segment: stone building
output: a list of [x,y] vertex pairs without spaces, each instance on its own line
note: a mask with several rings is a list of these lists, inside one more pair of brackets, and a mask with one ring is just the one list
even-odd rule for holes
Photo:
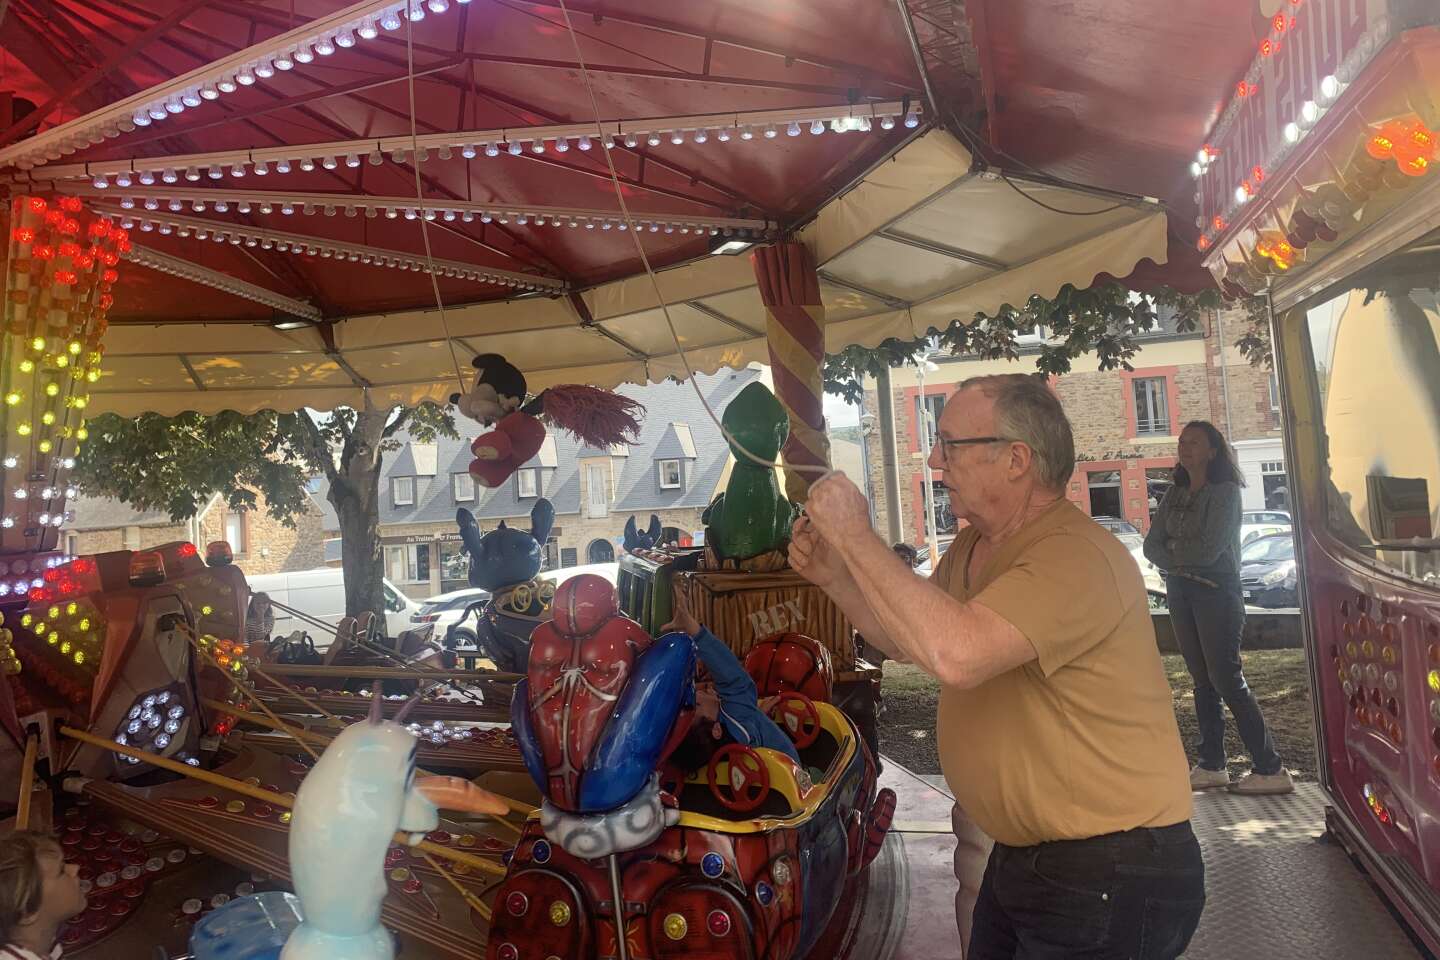
[[[483,533],[502,522],[528,530],[530,513],[539,496],[550,499],[557,516],[546,549],[547,569],[613,561],[619,556],[625,522],[632,514],[643,529],[655,513],[677,538],[698,542],[703,535],[702,512],[720,489],[730,466],[729,448],[688,382],[625,386],[616,391],[640,402],[646,409],[638,444],[606,451],[583,447],[563,431],[549,433],[539,453],[497,489],[477,487],[467,470],[472,457],[468,444],[479,429],[464,419],[458,425],[464,439],[423,444],[401,435],[402,448],[386,456],[382,467],[380,519],[386,578],[412,597],[422,598],[468,586],[468,560],[462,548],[454,516],[461,506],[473,512]],[[727,370],[697,378],[710,407],[719,415],[737,391],[765,374],[755,365],[743,370]],[[327,563],[339,565],[339,522],[323,495],[323,482],[316,497],[324,508]]]
[[63,532],[64,547],[72,556],[126,549],[145,549],[175,541],[193,541],[202,551],[208,543],[220,540],[229,541],[236,562],[247,574],[254,575],[311,569],[324,565],[323,513],[312,488],[307,509],[295,519],[295,527],[289,527],[267,515],[264,497],[258,494],[255,510],[232,511],[219,495],[212,497],[194,518],[176,523],[164,511],[139,511],[119,501],[106,498],[81,497],[74,503],[75,520]]
[[[1169,480],[1180,430],[1188,420],[1211,420],[1232,442],[1247,483],[1243,496],[1246,510],[1283,505],[1285,480],[1278,393],[1272,373],[1253,366],[1230,344],[1240,328],[1239,316],[1211,314],[1200,331],[1181,334],[1170,317],[1163,317],[1156,329],[1137,338],[1142,346],[1132,361],[1133,370],[1100,371],[1093,354],[1075,359],[1071,372],[1050,381],[1073,425],[1078,463],[1067,490],[1067,496],[1093,516],[1123,517],[1143,531]],[[924,469],[920,432],[920,389],[914,366],[892,370],[892,396],[899,464],[902,526],[907,540],[917,544],[925,539],[923,482],[932,482],[939,532],[954,531],[939,473]],[[1032,372],[1044,331],[1022,339],[1018,361],[938,357],[924,379],[925,405],[933,424],[947,396],[966,378],[997,373]],[[874,425],[878,404],[874,381],[867,382],[865,401],[867,461],[877,529],[885,528],[886,499],[879,431]]]

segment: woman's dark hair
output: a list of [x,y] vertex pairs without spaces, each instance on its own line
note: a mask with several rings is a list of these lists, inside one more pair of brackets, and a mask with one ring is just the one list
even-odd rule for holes
[[[1198,420],[1187,423],[1184,429],[1198,429],[1204,433],[1211,448],[1215,450],[1215,457],[1210,461],[1206,474],[1206,483],[1232,482],[1245,487],[1245,480],[1234,461],[1230,446],[1217,428],[1211,422]],[[1187,470],[1178,463],[1173,473],[1173,483],[1179,487],[1189,487],[1190,477]]]

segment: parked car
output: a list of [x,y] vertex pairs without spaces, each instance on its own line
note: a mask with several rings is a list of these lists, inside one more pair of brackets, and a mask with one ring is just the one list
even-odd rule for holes
[[[460,620],[469,604],[486,601],[490,596],[489,591],[479,588],[464,588],[431,597],[423,601],[416,613],[412,615],[412,622],[417,625],[427,623],[432,625],[435,637],[444,637],[448,628]],[[468,641],[473,642],[473,630]]]
[[1293,528],[1290,516],[1287,512],[1275,510],[1265,510],[1263,511],[1246,511],[1242,513],[1241,535],[1242,545],[1247,544],[1260,537],[1278,534],[1290,534]]
[[1294,538],[1289,532],[1255,538],[1243,547],[1241,553],[1241,585],[1246,604],[1269,608],[1297,606],[1297,581]]
[[[265,593],[275,602],[292,608],[333,626],[345,616],[345,596],[343,572],[340,568],[326,567],[303,571],[261,575],[246,577],[251,593]],[[421,625],[411,619],[420,609],[420,604],[406,595],[388,580],[382,578],[382,588],[384,592],[387,636],[393,637]],[[296,630],[306,630],[316,642],[317,649],[326,649],[330,639],[328,635],[318,635],[313,625],[279,608],[274,608],[275,625],[271,636],[284,636]]]
[[1137,528],[1127,521],[1119,518],[1102,516],[1094,518],[1096,522],[1113,534],[1124,544],[1141,571],[1148,593],[1165,595],[1165,584],[1160,571],[1143,554],[1144,537]]

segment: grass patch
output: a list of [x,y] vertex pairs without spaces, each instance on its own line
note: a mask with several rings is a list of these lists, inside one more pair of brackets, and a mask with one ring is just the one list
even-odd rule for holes
[[[1302,780],[1315,778],[1314,734],[1306,663],[1302,650],[1244,652],[1242,656],[1246,676],[1259,701],[1277,747],[1287,767]],[[886,662],[882,687],[885,710],[880,720],[879,735],[882,752],[918,773],[940,773],[934,730],[939,686],[913,665]],[[1193,685],[1182,658],[1176,654],[1162,657],[1171,688],[1182,738],[1193,764],[1197,729],[1193,704]],[[1227,711],[1226,751],[1232,776],[1239,776],[1249,769],[1249,760]]]

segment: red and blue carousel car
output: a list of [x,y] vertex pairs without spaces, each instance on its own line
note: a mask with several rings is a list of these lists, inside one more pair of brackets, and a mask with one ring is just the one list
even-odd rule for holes
[[[496,898],[488,949],[489,960],[572,960],[688,957],[721,960],[798,960],[808,955],[833,917],[849,877],[863,869],[878,852],[894,812],[894,793],[877,790],[874,762],[851,720],[825,700],[829,685],[821,648],[792,633],[763,644],[746,661],[761,697],[778,696],[770,713],[794,741],[801,763],[778,750],[732,743],[722,746],[698,769],[678,770],[667,761],[692,728],[697,653],[691,638],[677,631],[652,640],[639,625],[620,614],[612,586],[588,574],[566,581],[555,594],[554,620],[534,631],[527,679],[517,686],[511,718],[526,766],[545,798],[541,811],[527,825]],[[816,650],[808,668],[786,669],[786,662],[802,660]]]

